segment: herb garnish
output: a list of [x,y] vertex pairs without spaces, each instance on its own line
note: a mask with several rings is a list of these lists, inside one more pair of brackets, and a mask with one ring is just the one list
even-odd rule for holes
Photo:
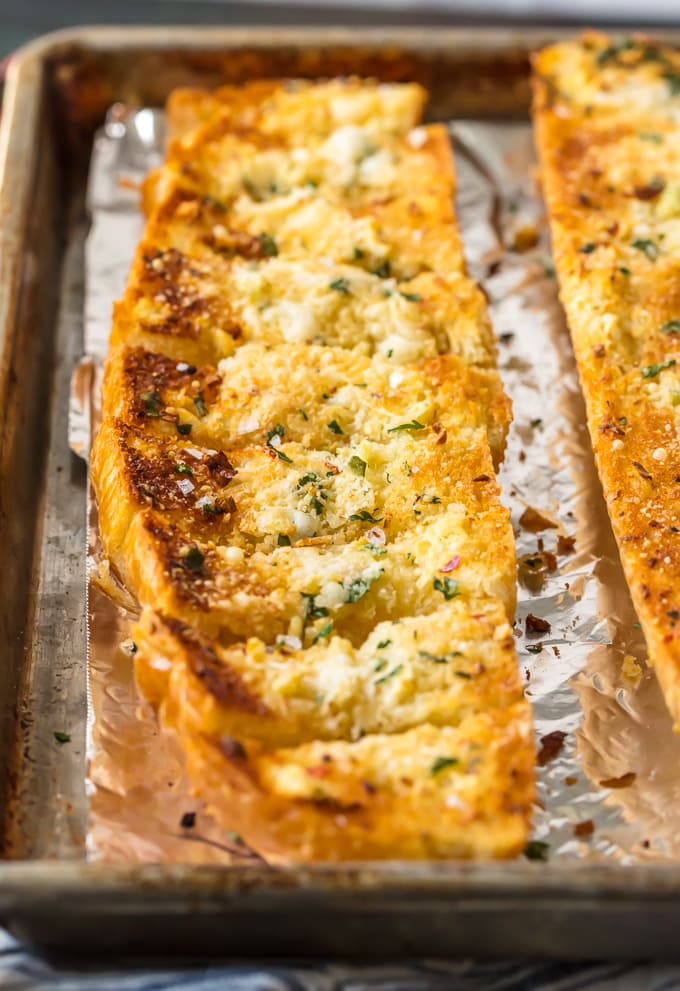
[[399,664],[390,671],[385,675],[375,681],[375,685],[381,684],[385,682],[398,674],[402,670],[403,666],[402,664]]
[[459,595],[458,586],[458,581],[448,577],[441,579],[438,576],[433,581],[433,586],[435,590],[441,592],[444,596],[445,600],[449,601]]
[[649,260],[654,260],[658,257],[659,251],[658,247],[651,239],[637,239],[632,242],[631,246],[643,252]]
[[350,521],[363,521],[378,524],[382,522],[384,518],[375,518],[368,510],[360,510],[359,513],[351,514],[349,518]]
[[178,474],[183,475],[193,476],[193,472],[186,464],[182,463],[176,463],[173,467],[175,472]]
[[321,639],[327,638],[332,631],[333,627],[333,620],[328,620],[321,628],[318,632],[313,639],[312,643],[315,644]]
[[301,476],[296,485],[296,488],[299,489],[308,484],[316,484],[318,481],[318,475],[314,472],[309,472],[302,476]]
[[350,295],[350,287],[349,283],[347,279],[343,277],[340,277],[330,282],[329,288],[342,293]]
[[643,378],[647,379],[656,377],[660,372],[675,365],[676,363],[675,359],[670,359],[666,361],[645,366],[640,369],[641,374]]
[[680,333],[680,319],[673,319],[666,322],[662,325],[660,329],[661,333],[667,334],[674,333]]
[[148,417],[159,417],[161,409],[161,396],[157,390],[142,392],[140,398],[142,399],[144,406],[144,414]]
[[642,140],[659,144],[664,141],[664,136],[656,132],[639,132],[638,137]]
[[543,649],[543,645],[540,643],[536,644],[530,644],[526,645],[527,651],[533,654],[537,654],[541,653]]
[[308,416],[304,408],[299,408],[298,412],[299,412],[302,417],[305,421],[308,421]]
[[420,430],[425,429],[425,425],[414,419],[412,421],[395,426],[391,428],[388,428],[387,433],[415,430]]
[[392,640],[391,639],[387,639],[387,640],[380,641],[377,645],[378,650],[379,649],[383,649],[387,647],[392,644]]
[[382,576],[382,568],[379,573],[370,577],[359,576],[348,583],[343,583],[343,587],[347,594],[346,603],[355,603],[367,593],[372,585]]
[[438,664],[447,664],[451,659],[462,656],[461,651],[454,651],[439,655],[431,653],[425,650],[419,650],[418,653],[423,658]]
[[203,398],[202,393],[199,392],[197,396],[193,400],[198,415],[202,418],[206,416],[208,411]]
[[389,260],[383,260],[376,268],[372,270],[372,274],[373,274],[380,278],[389,278],[391,273],[391,268]]
[[268,257],[276,257],[278,254],[278,247],[276,241],[270,234],[263,232],[258,237],[263,254]]
[[63,744],[71,741],[71,737],[68,733],[61,731],[54,731],[53,735],[55,739],[58,743]]
[[355,455],[350,458],[349,462],[349,466],[355,474],[361,477],[365,477],[365,475],[367,464],[364,460]]
[[291,541],[289,536],[280,532],[277,537],[277,546],[291,546]]
[[182,566],[191,571],[197,573],[202,570],[204,562],[204,556],[196,545],[183,549],[185,552],[180,554]]
[[579,253],[589,254],[596,250],[597,246],[596,244],[591,242],[583,245],[578,249]]
[[421,301],[422,297],[417,293],[412,293],[400,291],[401,296],[408,301],[413,302],[417,302]]
[[334,434],[339,435],[345,434],[342,428],[338,423],[337,420],[334,419],[328,423],[327,426]]
[[667,71],[662,74],[662,77],[668,85],[671,95],[674,96],[680,94],[680,73],[671,71]]
[[459,763],[459,759],[454,757],[438,756],[433,762],[430,768],[430,775],[434,777],[446,769],[454,766]]
[[547,861],[549,853],[549,845],[547,842],[536,840],[530,840],[524,850],[524,855],[528,860],[543,861]]

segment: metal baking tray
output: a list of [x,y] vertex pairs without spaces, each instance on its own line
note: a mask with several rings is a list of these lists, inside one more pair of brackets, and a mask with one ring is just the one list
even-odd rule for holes
[[[48,951],[151,953],[155,951],[204,954],[371,957],[531,954],[565,957],[678,957],[677,920],[680,909],[680,865],[623,865],[616,862],[377,864],[274,869],[257,866],[110,866],[85,862],[87,817],[85,731],[86,636],[85,579],[86,480],[84,464],[68,449],[67,424],[71,372],[82,351],[83,252],[86,233],[85,186],[93,135],[111,104],[159,106],[173,87],[271,75],[359,74],[422,81],[431,92],[430,117],[526,117],[528,105],[528,52],[556,36],[551,30],[364,30],[142,29],[108,28],[60,32],[31,44],[12,58],[7,75],[0,144],[0,393],[4,412],[0,426],[0,629],[3,647],[0,666],[0,920],[20,936]],[[61,747],[53,734],[69,727],[70,745]]]

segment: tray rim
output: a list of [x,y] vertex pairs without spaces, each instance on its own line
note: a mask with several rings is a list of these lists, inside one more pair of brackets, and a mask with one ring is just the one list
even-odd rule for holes
[[[57,861],[40,859],[0,861],[0,917],[8,920],[57,899],[89,896],[105,908],[108,898],[126,895],[144,905],[159,904],[191,894],[199,898],[191,910],[215,912],[246,892],[264,895],[288,893],[293,889],[305,895],[339,893],[363,900],[368,894],[389,896],[397,891],[430,896],[440,904],[452,896],[483,900],[492,896],[520,909],[543,899],[548,906],[556,897],[579,910],[617,905],[638,906],[659,900],[680,911],[680,864],[654,863],[635,865],[587,860],[572,862],[403,862],[393,861],[267,869],[253,866],[131,865],[106,865],[77,860]],[[44,35],[19,48],[9,59],[0,127],[0,308],[0,353],[6,350],[11,326],[10,306],[21,274],[21,241],[30,209],[31,174],[21,163],[26,143],[12,140],[19,119],[25,134],[34,134],[38,125],[41,85],[47,61],[76,47],[97,53],[122,48],[210,50],[250,46],[272,48],[286,44],[298,48],[318,43],[381,48],[396,46],[443,52],[459,45],[477,51],[528,49],[539,43],[574,35],[574,29],[537,26],[526,28],[316,28],[132,27],[100,26],[64,29]],[[663,32],[670,42],[680,42],[680,30]]]

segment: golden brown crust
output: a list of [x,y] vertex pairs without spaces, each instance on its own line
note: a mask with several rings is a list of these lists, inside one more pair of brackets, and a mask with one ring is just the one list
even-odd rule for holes
[[676,393],[680,399],[677,362],[680,307],[678,223],[680,216],[680,169],[677,156],[680,54],[641,37],[619,40],[591,32],[581,39],[544,50],[535,60],[534,112],[543,183],[550,214],[555,261],[587,406],[589,428],[607,505],[631,592],[668,704],[677,724],[680,720],[680,562],[678,504],[680,493],[680,443]]
[[117,305],[104,382],[104,420],[91,457],[103,548],[115,572],[144,608],[135,635],[137,683],[185,748],[191,778],[220,821],[274,860],[515,855],[525,844],[533,792],[531,719],[522,694],[509,619],[515,607],[515,556],[508,511],[501,505],[494,470],[503,455],[511,408],[496,370],[492,333],[480,291],[467,276],[452,206],[455,176],[447,134],[438,126],[415,128],[425,94],[418,88],[332,80],[324,84],[257,83],[211,95],[180,91],[170,100],[171,143],[167,161],[144,189],[149,220],[123,300]]

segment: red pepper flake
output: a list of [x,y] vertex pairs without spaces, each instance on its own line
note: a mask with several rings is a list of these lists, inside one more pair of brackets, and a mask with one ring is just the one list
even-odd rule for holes
[[557,524],[540,511],[528,505],[519,519],[519,523],[522,528],[529,532],[535,533],[549,529],[557,529]]
[[601,787],[615,789],[625,788],[631,786],[634,782],[637,776],[635,772],[627,772],[620,776],[601,780],[599,783]]
[[324,461],[324,465],[327,469],[330,474],[334,475],[338,475],[340,472],[340,468],[329,460]]
[[525,620],[525,630],[527,635],[540,634],[549,634],[551,631],[551,625],[548,621],[536,616],[532,613],[528,613]]
[[558,755],[562,749],[565,740],[567,735],[566,732],[556,730],[545,735],[540,738],[541,747],[537,755],[537,759],[540,766],[544,766]]
[[605,348],[603,344],[596,344],[592,349],[594,357],[599,358],[604,358],[605,354]]
[[595,825],[593,819],[588,819],[574,825],[574,834],[576,837],[583,838],[590,836],[595,832]]
[[565,785],[570,786],[576,785],[578,781],[578,777],[573,775],[568,775],[570,776],[565,777],[564,782]]
[[314,778],[324,778],[328,776],[329,770],[328,766],[321,764],[323,765],[312,766],[306,768],[306,773],[310,776]]
[[460,563],[461,559],[460,555],[456,554],[440,569],[441,572],[446,573],[453,571],[457,569]]
[[447,432],[444,428],[439,435],[435,444],[442,445],[446,443],[447,437]]

